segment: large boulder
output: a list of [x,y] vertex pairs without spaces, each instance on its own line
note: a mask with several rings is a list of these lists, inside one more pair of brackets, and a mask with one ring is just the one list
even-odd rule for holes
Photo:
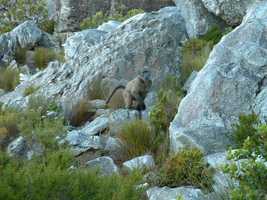
[[224,151],[230,143],[230,139],[229,134],[232,129],[232,124],[237,122],[238,118],[241,113],[248,114],[256,111],[262,119],[266,117],[266,103],[267,98],[266,91],[267,42],[267,2],[263,1],[249,10],[241,25],[224,37],[219,44],[215,46],[205,66],[198,74],[191,86],[189,92],[180,104],[178,112],[170,127],[171,150],[178,151],[181,147],[189,145],[197,146],[201,148],[208,154]]
[[8,53],[9,52],[13,52],[16,48],[20,47],[25,48],[31,48],[33,47],[42,39],[43,33],[37,26],[33,21],[27,21],[22,24],[18,26],[10,32],[0,35],[0,52]]
[[148,189],[146,193],[149,200],[176,200],[180,198],[181,198],[184,200],[205,200],[207,199],[200,189],[198,189],[191,187],[180,187],[176,188],[162,187],[154,187],[152,188]]
[[104,37],[106,33],[106,32],[99,30],[92,29],[88,29],[80,32],[75,33],[74,35],[68,38],[67,39],[64,45],[63,44],[65,51],[65,56],[66,60],[69,60],[74,59],[80,54],[86,54],[86,53],[90,47],[95,45],[101,41]]
[[160,85],[161,81],[167,76],[172,74],[178,76],[179,74],[179,65],[181,44],[186,38],[186,33],[183,19],[175,7],[169,7],[156,12],[141,14],[134,17],[126,21],[118,28],[114,32],[110,33],[102,40],[94,45],[87,48],[87,51],[82,52],[73,59],[62,65],[57,62],[51,63],[45,70],[38,73],[17,87],[15,91],[0,97],[0,102],[13,105],[19,104],[24,105],[27,99],[23,97],[23,92],[27,86],[34,85],[39,88],[35,95],[40,94],[48,98],[56,99],[63,103],[67,101],[71,101],[75,104],[85,97],[89,97],[95,84],[102,84],[103,80],[109,81],[114,79],[120,81],[124,80],[127,81],[133,79],[141,69],[147,66],[152,70],[153,84],[155,88]]
[[237,0],[202,0],[202,1],[204,5],[208,10],[208,11],[221,18],[228,24],[232,26],[235,26],[240,24],[247,11],[249,7],[251,7],[254,2],[255,4],[255,0],[241,0],[243,1]]
[[174,0],[175,3],[178,9],[182,14],[185,20],[187,32],[189,37],[193,38],[206,34],[208,30],[215,26],[219,26],[224,27],[224,22],[220,19],[214,15],[209,12],[204,6],[201,0]]

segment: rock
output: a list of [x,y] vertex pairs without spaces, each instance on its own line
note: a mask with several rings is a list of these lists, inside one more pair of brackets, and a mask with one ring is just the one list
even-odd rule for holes
[[10,32],[1,35],[0,38],[0,51],[4,53],[9,55],[13,52],[14,52],[16,48],[20,47],[25,48],[30,48],[34,47],[37,43],[37,42],[41,40],[42,36],[42,32],[33,21],[27,21],[22,24],[18,26]]
[[219,169],[222,165],[227,163],[228,161],[226,157],[226,152],[218,152],[220,153],[211,154],[206,156],[205,158],[211,167],[216,168],[214,169]]
[[157,12],[141,14],[134,17],[126,21],[115,31],[109,34],[100,42],[87,48],[86,45],[80,48],[87,50],[81,53],[80,50],[77,58],[69,60],[64,64],[53,62],[44,70],[32,76],[30,80],[25,82],[17,87],[15,91],[0,97],[0,102],[10,105],[18,104],[18,102],[13,101],[18,98],[21,105],[27,100],[23,96],[24,89],[29,85],[36,85],[40,89],[36,92],[48,98],[58,100],[62,105],[66,101],[70,101],[74,105],[85,97],[89,98],[94,88],[95,83],[102,84],[103,79],[132,80],[145,65],[152,71],[153,83],[153,88],[158,88],[161,82],[169,75],[179,75],[179,65],[181,42],[186,39],[186,35],[184,21],[180,14],[175,7],[161,9]]
[[68,133],[64,139],[59,141],[60,144],[66,143],[71,146],[71,148],[74,154],[77,155],[78,155],[89,150],[97,150],[104,149],[105,145],[101,136],[93,136],[89,134],[86,132],[79,130],[73,130]]
[[137,157],[128,161],[127,161],[122,164],[123,166],[123,170],[128,171],[128,172],[132,171],[136,169],[153,169],[151,168],[155,167],[155,163],[153,157],[150,155],[145,155],[143,156]]
[[96,109],[105,109],[106,107],[106,101],[104,100],[94,100],[90,101],[91,108],[92,107]]
[[118,135],[118,134],[121,130],[121,128],[125,123],[136,120],[139,118],[139,114],[138,111],[132,110],[123,109],[119,109],[113,112],[109,115],[109,130],[111,135],[114,136]]
[[118,26],[122,23],[117,21],[111,20],[109,21],[104,23],[97,28],[98,30],[107,32],[111,32],[117,29],[118,27]]
[[228,25],[235,26],[240,24],[247,11],[249,7],[251,7],[254,2],[255,4],[255,0],[241,0],[243,1],[237,0],[219,0],[221,1],[215,0],[202,0],[202,1],[204,5],[208,10],[210,12],[217,16],[218,16],[224,20]]
[[147,196],[149,200],[175,200],[179,199],[179,197],[183,199],[184,200],[206,200],[206,198],[204,194],[202,193],[200,189],[196,189],[192,187],[181,187],[175,188],[161,187],[163,188],[157,187],[153,187],[146,191]]
[[118,167],[117,167],[111,157],[103,156],[87,162],[86,165],[87,167],[99,169],[101,174],[105,176],[109,176],[114,174],[118,174],[119,172]]
[[98,117],[94,120],[93,121],[86,124],[80,131],[86,134],[86,135],[90,135],[90,136],[94,135],[99,134],[105,130],[109,127],[109,118],[105,115]]
[[0,96],[4,95],[5,93],[6,92],[2,89],[0,89]]
[[17,138],[8,145],[7,152],[10,156],[19,156],[21,157],[26,155],[28,153],[26,153],[28,149],[27,141],[24,139],[25,138],[21,136]]
[[44,150],[43,146],[35,142],[32,142],[31,146],[24,137],[20,136],[17,138],[8,145],[7,150],[8,155],[14,157],[19,157],[28,159],[28,160],[32,159],[33,156],[39,156],[43,154]]
[[195,38],[202,35],[206,34],[208,30],[215,26],[219,26],[224,27],[225,25],[223,21],[209,12],[204,6],[201,0],[174,0],[175,3],[184,18],[186,25],[187,33],[190,38]]
[[52,43],[54,42],[50,41],[46,33],[39,29],[37,25],[32,21],[26,21],[15,28],[10,32],[0,35],[0,52],[2,52],[6,55],[10,56],[14,54],[15,50],[20,47],[30,49],[34,47],[39,46],[45,39],[47,43]]
[[110,153],[118,151],[121,147],[121,143],[120,143],[119,139],[111,137],[109,137],[106,142],[106,145],[104,150],[109,151]]
[[224,151],[231,143],[229,135],[232,129],[232,124],[237,123],[240,113],[246,114],[257,112],[261,118],[266,118],[264,103],[267,97],[264,96],[266,85],[266,78],[265,67],[267,64],[267,39],[266,35],[267,25],[267,2],[265,1],[251,8],[241,25],[222,39],[220,43],[215,46],[206,64],[192,83],[190,90],[179,106],[178,112],[170,127],[170,138],[172,151],[177,151],[181,147],[190,144],[203,148],[206,154],[209,154]]
[[187,92],[189,92],[191,85],[193,81],[196,77],[198,73],[197,71],[193,71],[189,77],[186,81],[183,87],[183,90]]
[[67,39],[64,45],[63,44],[65,51],[65,59],[68,60],[74,59],[78,57],[80,53],[81,54],[85,54],[91,46],[93,46],[101,41],[104,37],[106,33],[102,31],[93,29],[90,29],[75,33],[73,36],[67,38]]

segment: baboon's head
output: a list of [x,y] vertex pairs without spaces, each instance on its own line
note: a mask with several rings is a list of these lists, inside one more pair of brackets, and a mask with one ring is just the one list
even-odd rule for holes
[[144,80],[149,81],[151,80],[151,72],[147,66],[145,66],[141,72],[140,74],[143,78]]

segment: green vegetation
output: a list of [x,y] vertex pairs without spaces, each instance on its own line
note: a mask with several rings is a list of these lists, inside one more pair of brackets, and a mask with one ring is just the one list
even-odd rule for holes
[[221,30],[218,26],[214,26],[203,36],[199,38],[188,40],[183,47],[182,52],[181,73],[181,81],[182,85],[184,84],[193,71],[198,71],[202,69],[202,68],[205,64],[214,45],[216,45],[224,35],[231,31],[231,28],[229,28],[224,31]]
[[108,177],[100,176],[97,172],[86,169],[80,169],[70,170],[69,167],[76,164],[69,152],[65,150],[60,150],[55,152],[51,152],[40,158],[35,158],[31,161],[23,161],[10,158],[1,152],[0,157],[0,199],[18,199],[22,200],[35,199],[41,200],[54,199],[58,199],[93,200],[138,200],[142,199],[141,195],[142,191],[134,186],[140,181],[141,177],[139,174],[135,173],[125,177],[116,175]]
[[50,33],[48,34],[53,34],[55,29],[56,23],[54,20],[46,20],[48,19],[44,20],[39,24],[39,28],[45,32]]
[[28,96],[36,92],[39,88],[39,87],[34,86],[30,86],[26,88],[23,93],[24,96]]
[[248,137],[252,137],[256,134],[258,125],[260,124],[258,117],[256,114],[252,114],[250,115],[240,115],[239,118],[239,123],[234,125],[233,135],[233,138],[238,148],[242,147],[244,142]]
[[160,177],[161,185],[164,186],[176,187],[189,185],[197,187],[204,189],[211,189],[212,184],[213,182],[212,178],[213,174],[213,169],[208,167],[204,160],[204,153],[197,149],[184,149],[175,155],[167,159],[159,173]]
[[42,144],[48,149],[57,149],[58,147],[55,140],[55,136],[57,136],[64,132],[65,128],[64,127],[64,122],[63,118],[52,119],[45,117],[46,112],[52,109],[59,110],[59,108],[56,108],[55,103],[50,102],[43,97],[31,97],[29,101],[29,107],[24,111],[20,112],[14,109],[1,109],[0,114],[0,129],[2,133],[1,136],[5,141],[12,137],[16,135],[21,134],[30,140],[33,139]]
[[124,160],[128,160],[135,157],[143,155],[147,153],[151,153],[150,154],[155,152],[157,148],[157,143],[156,141],[157,139],[155,134],[148,123],[144,121],[140,120],[137,120],[124,124],[119,135],[119,137],[122,142],[122,152]]
[[6,0],[0,0],[0,6],[6,9],[1,10],[0,15],[0,34],[3,33],[7,32],[11,30],[19,24],[27,20],[30,20],[37,17],[39,22],[43,22],[43,20],[47,18],[48,14],[45,0],[40,0],[36,1],[30,0],[18,0],[14,1]]
[[0,69],[0,88],[6,91],[13,91],[15,88],[19,83],[19,71],[15,69],[6,68],[4,69]]
[[21,47],[17,48],[15,51],[15,53],[14,57],[17,63],[22,65],[26,64],[27,49],[25,48],[19,48]]
[[155,105],[151,111],[149,116],[151,122],[157,131],[162,132],[166,132],[168,128],[170,123],[173,119],[177,111],[178,106],[183,96],[183,91],[182,93],[181,87],[177,78],[173,76],[170,76],[166,78],[166,79],[162,84],[157,97],[157,101]]
[[122,14],[122,12],[119,12],[112,16],[107,15],[109,14],[105,14],[102,12],[98,12],[93,16],[83,20],[80,25],[80,27],[83,31],[83,29],[95,28],[107,21],[112,20],[121,21],[121,22],[131,17],[144,12],[142,9],[133,9],[129,11],[125,14]]
[[48,63],[55,60],[61,60],[60,55],[58,54],[53,50],[52,49],[39,47],[40,48],[36,48],[34,54],[34,62],[37,68],[41,69],[41,70],[47,67]]
[[267,124],[260,124],[255,114],[252,114],[247,116],[244,115],[240,116],[239,124],[234,127],[234,133],[239,134],[235,138],[238,148],[233,150],[230,149],[228,153],[228,159],[233,161],[223,167],[225,173],[228,173],[231,177],[239,182],[239,185],[232,189],[230,194],[232,200],[262,200],[267,198],[267,156]]

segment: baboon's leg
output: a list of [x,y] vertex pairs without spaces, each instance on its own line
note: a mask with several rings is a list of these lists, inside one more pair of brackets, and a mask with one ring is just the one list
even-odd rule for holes
[[133,100],[131,94],[129,92],[125,91],[123,92],[123,96],[125,104],[125,108],[127,109],[131,109],[132,107]]
[[129,113],[131,108],[132,108],[133,99],[132,98],[131,94],[128,93],[130,92],[124,91],[123,94],[124,101],[125,105],[125,107],[127,110],[127,116],[128,114],[127,118],[130,119],[130,113]]

